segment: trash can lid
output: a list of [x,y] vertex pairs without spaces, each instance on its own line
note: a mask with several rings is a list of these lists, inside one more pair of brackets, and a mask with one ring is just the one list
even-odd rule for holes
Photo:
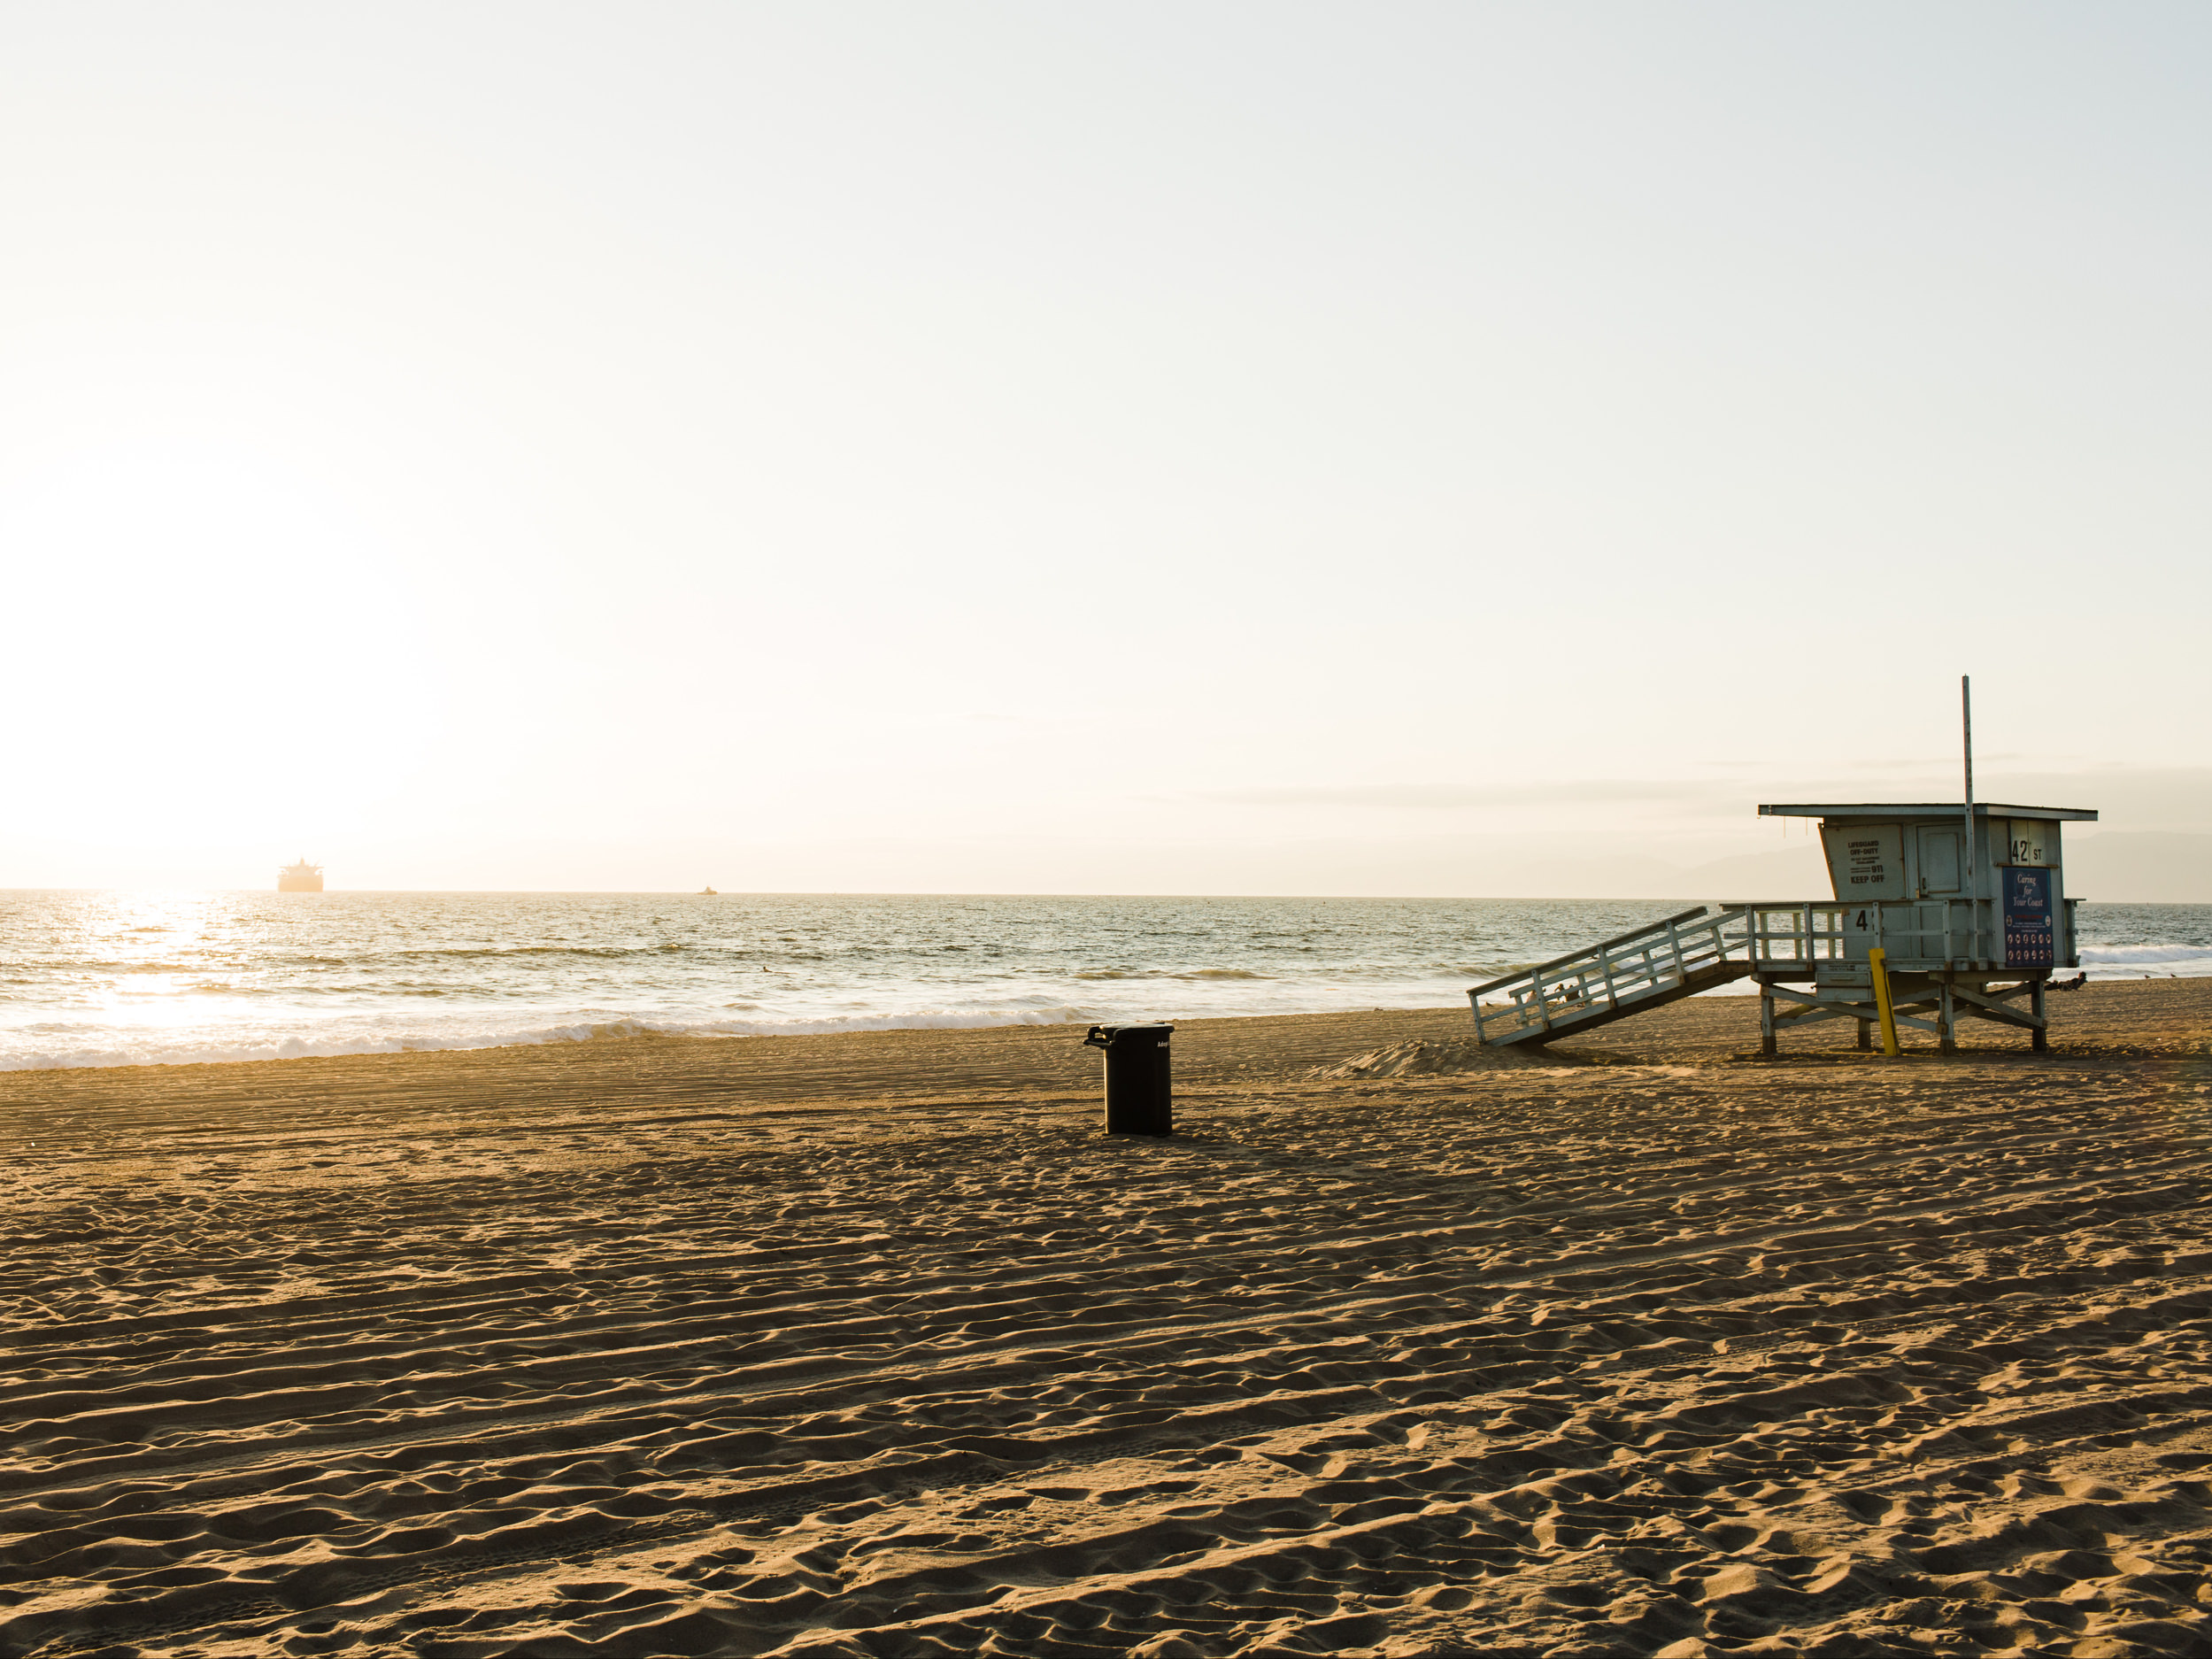
[[1084,1040],[1085,1046],[1106,1046],[1122,1036],[1149,1033],[1172,1033],[1175,1028],[1171,1022],[1130,1022],[1097,1024],[1091,1026]]

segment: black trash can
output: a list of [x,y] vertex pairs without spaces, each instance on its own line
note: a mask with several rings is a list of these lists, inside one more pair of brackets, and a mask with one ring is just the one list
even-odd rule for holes
[[1173,1024],[1147,1022],[1093,1025],[1084,1043],[1103,1049],[1105,1063],[1105,1127],[1108,1133],[1171,1135],[1170,1046]]

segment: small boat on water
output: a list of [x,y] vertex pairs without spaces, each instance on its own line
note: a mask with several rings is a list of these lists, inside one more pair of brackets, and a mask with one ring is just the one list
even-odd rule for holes
[[309,892],[319,893],[324,891],[324,873],[321,867],[312,864],[303,857],[299,861],[279,870],[277,891],[281,892]]
[[716,890],[710,885],[701,889],[699,896],[719,896]]

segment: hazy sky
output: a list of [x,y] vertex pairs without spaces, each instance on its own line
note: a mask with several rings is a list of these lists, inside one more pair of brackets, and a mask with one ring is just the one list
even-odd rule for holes
[[1984,795],[2107,807],[2107,831],[2212,831],[2207,456],[2212,456],[2212,12],[2200,5],[1343,4],[0,4],[0,549],[7,599],[0,885],[261,884],[303,852],[345,886],[1507,893],[1567,884],[1530,870],[1630,852],[1681,864],[1784,846],[1757,800],[1952,793],[1959,672],[1975,674]]

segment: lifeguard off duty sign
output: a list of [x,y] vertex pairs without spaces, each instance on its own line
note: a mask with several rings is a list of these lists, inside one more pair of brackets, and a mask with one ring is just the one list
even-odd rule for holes
[[1894,824],[1823,826],[1823,837],[1838,899],[1877,899],[1904,897],[1903,839],[1901,828]]
[[1854,889],[1888,885],[1890,869],[1895,861],[1884,849],[1883,838],[1877,833],[1852,835],[1845,843],[1847,884]]

